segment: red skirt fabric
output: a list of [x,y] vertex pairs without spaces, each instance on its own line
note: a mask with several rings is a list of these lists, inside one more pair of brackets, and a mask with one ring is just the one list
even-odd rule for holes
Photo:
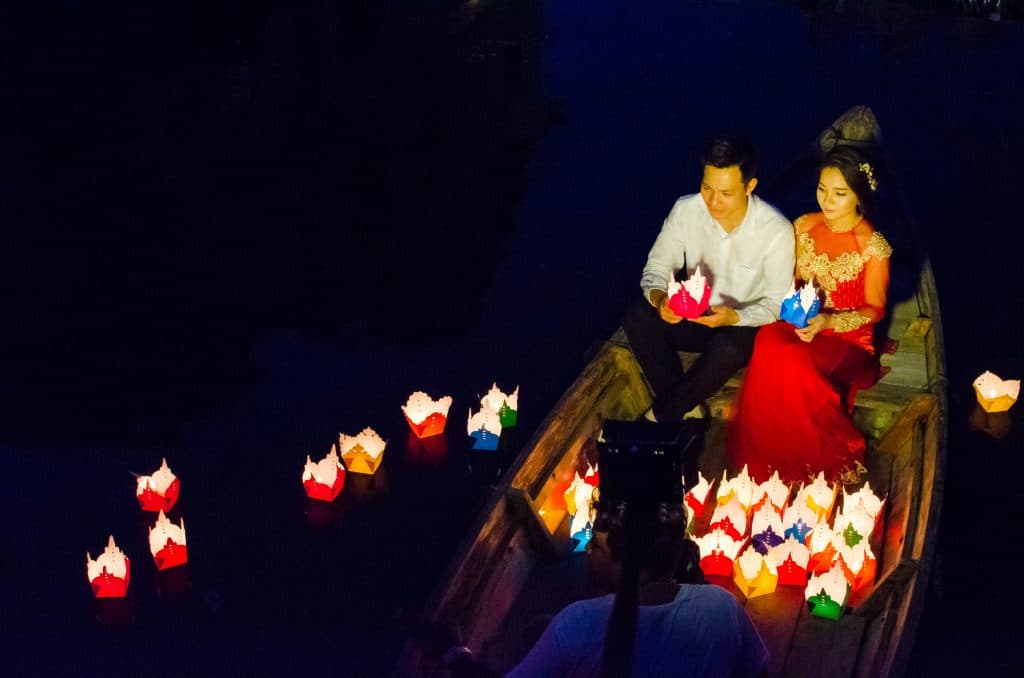
[[793,325],[781,321],[761,328],[756,339],[753,354],[739,399],[736,414],[727,431],[726,444],[728,453],[737,470],[746,464],[752,477],[763,483],[775,470],[787,482],[805,481],[823,471],[830,482],[838,481],[844,475],[863,467],[866,445],[863,437],[853,424],[851,417],[856,391],[874,384],[880,373],[876,357],[863,348],[863,332],[870,332],[870,328],[839,334],[826,329],[808,343],[798,339]]

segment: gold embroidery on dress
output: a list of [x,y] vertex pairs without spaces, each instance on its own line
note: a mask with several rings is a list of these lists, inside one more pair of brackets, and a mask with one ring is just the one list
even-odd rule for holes
[[893,251],[891,246],[887,241],[882,234],[876,231],[872,234],[864,251],[864,256],[865,260],[872,258],[886,259],[890,257]]
[[884,237],[877,231],[871,235],[863,253],[852,251],[844,252],[833,260],[825,254],[816,253],[813,240],[808,233],[801,233],[798,238],[797,270],[801,278],[807,281],[813,277],[817,279],[821,288],[825,293],[825,308],[833,308],[830,293],[837,289],[838,284],[855,279],[862,271],[866,262],[872,258],[886,259],[892,254],[892,248]]
[[856,311],[849,311],[847,312],[833,313],[831,317],[833,331],[839,333],[852,331],[866,324],[872,322],[870,318]]

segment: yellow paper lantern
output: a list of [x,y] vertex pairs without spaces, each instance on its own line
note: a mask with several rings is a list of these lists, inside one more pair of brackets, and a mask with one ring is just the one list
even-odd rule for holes
[[745,464],[739,474],[730,480],[724,470],[717,494],[717,500],[720,505],[726,504],[734,498],[739,502],[744,512],[749,512],[754,500],[755,492],[758,486],[750,476]]
[[375,474],[379,468],[386,443],[373,429],[368,427],[355,436],[350,436],[343,433],[339,434],[339,446],[345,466],[349,472],[371,475]]
[[735,560],[733,569],[734,581],[739,589],[747,598],[751,598],[772,593],[776,590],[779,577],[774,563],[753,549],[747,549],[739,558]]
[[1003,380],[990,371],[986,371],[977,378],[973,383],[978,402],[986,412],[994,413],[1007,411],[1015,402],[1019,394],[1020,386],[1020,380]]

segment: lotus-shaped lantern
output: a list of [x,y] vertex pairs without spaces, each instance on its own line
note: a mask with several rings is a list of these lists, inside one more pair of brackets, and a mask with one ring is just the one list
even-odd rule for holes
[[843,502],[844,510],[857,504],[861,504],[864,510],[872,519],[876,519],[880,513],[884,502],[871,489],[870,482],[865,482],[864,486],[855,492],[851,493],[846,493],[844,488],[844,498]]
[[773,562],[753,549],[747,549],[734,562],[733,575],[734,581],[739,589],[748,599],[775,592],[780,577]]
[[746,540],[735,540],[723,530],[717,529],[693,540],[698,546],[701,555],[700,566],[706,576],[721,576],[728,577],[732,575],[733,562]]
[[479,450],[496,450],[498,445],[502,429],[502,425],[498,413],[483,406],[480,411],[474,414],[470,408],[467,424],[468,435],[473,439],[472,449]]
[[824,521],[817,524],[806,539],[810,555],[809,562],[807,568],[809,572],[822,573],[831,569],[838,547],[844,544],[842,536],[838,534]]
[[415,391],[409,397],[406,404],[402,406],[403,413],[411,429],[417,437],[424,438],[441,434],[444,430],[449,410],[452,403],[452,396],[444,396],[435,401],[427,393],[420,391]]
[[709,483],[707,479],[698,471],[698,483],[686,493],[685,502],[694,516],[700,515],[703,511],[713,483]]
[[809,550],[804,543],[794,538],[790,537],[780,544],[770,549],[768,555],[776,566],[778,572],[780,585],[805,587],[807,583],[807,578],[809,558]]
[[563,495],[570,518],[569,534],[576,552],[584,552],[587,544],[592,536],[592,524],[591,520],[593,500],[595,485],[590,484],[577,472],[573,481]]
[[718,504],[727,504],[733,497],[739,502],[744,512],[748,512],[753,504],[758,486],[750,476],[746,464],[734,478],[729,479],[724,471],[717,493]]
[[138,476],[136,492],[140,506],[143,510],[155,512],[164,511],[170,511],[179,497],[180,481],[169,468],[164,458],[159,469],[151,475]]
[[831,513],[838,491],[838,485],[829,485],[824,476],[824,472],[820,472],[811,484],[801,489],[797,496],[799,503],[803,502],[817,514],[819,520],[826,520]]
[[1015,402],[1019,395],[1020,385],[1020,380],[1003,380],[989,370],[977,377],[973,384],[978,402],[986,412],[993,413],[1007,411]]
[[834,529],[836,533],[842,535],[847,546],[853,546],[871,536],[875,523],[874,519],[867,511],[862,503],[858,502],[848,509],[844,504],[844,509],[836,516]]
[[308,497],[321,501],[330,502],[336,498],[344,486],[346,472],[338,456],[336,445],[332,445],[330,452],[321,460],[314,464],[308,454],[302,477],[303,486]]
[[373,475],[379,469],[386,443],[373,429],[368,427],[355,436],[339,434],[339,446],[345,466],[349,472]]
[[498,414],[502,429],[516,427],[517,422],[519,386],[510,394],[504,394],[494,382],[486,395],[481,398],[481,406]]
[[835,560],[841,567],[844,575],[852,590],[856,591],[873,582],[877,572],[877,562],[868,542],[862,542],[852,546],[847,546],[844,542],[838,545]]
[[678,316],[688,319],[693,319],[702,315],[709,306],[711,290],[698,264],[689,279],[681,283],[675,281],[669,282],[667,291],[669,308]]
[[779,319],[789,322],[798,328],[803,328],[807,326],[809,320],[818,314],[820,307],[820,300],[818,292],[813,282],[803,283],[798,291],[795,279],[788,292],[782,301]]
[[126,594],[130,579],[130,560],[117,546],[111,534],[107,546],[95,561],[87,551],[87,575],[96,598],[123,598]]
[[849,593],[850,587],[841,567],[838,563],[824,574],[811,576],[804,593],[812,615],[835,620],[841,616]]
[[747,514],[736,498],[732,497],[728,503],[716,506],[709,525],[709,530],[721,529],[735,540],[740,540],[747,535]]
[[802,501],[798,501],[787,507],[783,516],[784,538],[794,537],[803,543],[807,536],[818,523],[818,514]]
[[765,555],[769,549],[783,542],[784,529],[781,517],[770,503],[766,503],[753,514],[751,529],[751,544],[758,553]]
[[183,518],[179,520],[179,526],[172,523],[161,510],[155,525],[149,529],[149,542],[150,550],[158,570],[166,570],[187,563],[188,557],[186,539]]
[[790,487],[780,479],[778,471],[775,471],[771,477],[766,481],[762,483],[755,489],[754,494],[755,499],[752,509],[756,510],[765,505],[771,505],[780,516],[783,515],[785,509],[788,504],[790,492]]

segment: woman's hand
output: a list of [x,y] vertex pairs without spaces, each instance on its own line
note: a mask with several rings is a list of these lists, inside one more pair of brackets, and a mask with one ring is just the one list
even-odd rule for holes
[[831,315],[826,313],[820,313],[808,320],[808,325],[804,328],[795,329],[795,332],[800,339],[805,342],[811,342],[816,335],[823,330],[831,327]]

